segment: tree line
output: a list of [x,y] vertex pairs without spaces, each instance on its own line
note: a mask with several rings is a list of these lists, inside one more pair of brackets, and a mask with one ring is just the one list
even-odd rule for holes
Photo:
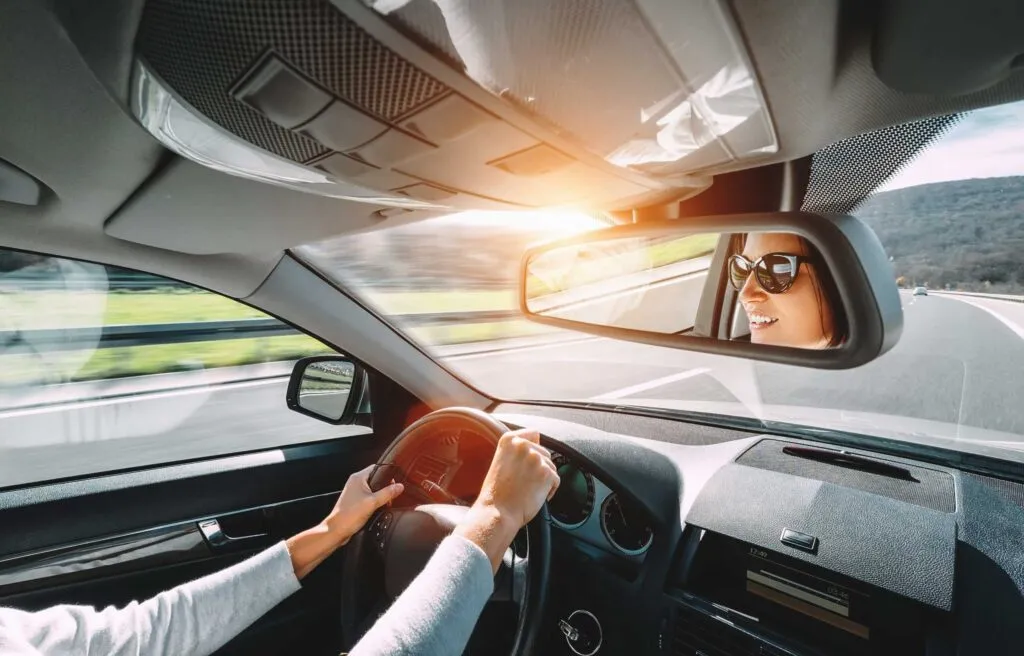
[[892,259],[896,274],[907,286],[924,285],[935,288],[1024,294],[1024,176],[1016,177],[977,179],[936,183],[879,193],[868,200],[854,213],[872,227]]

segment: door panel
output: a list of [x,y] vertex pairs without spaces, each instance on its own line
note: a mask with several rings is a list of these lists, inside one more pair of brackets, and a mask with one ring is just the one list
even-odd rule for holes
[[190,522],[91,541],[83,543],[11,556],[0,560],[0,595],[6,596],[43,587],[136,571],[143,571],[163,566],[209,558],[213,555],[197,525]]
[[[272,544],[316,523],[326,515],[349,474],[373,462],[381,447],[371,434],[229,457],[3,492],[0,496],[0,605],[33,610],[60,603],[120,606],[231,565]],[[340,642],[337,622],[341,580],[340,558],[337,553],[303,581],[302,589],[228,644],[220,653],[337,653]],[[209,522],[215,519],[222,536],[258,536],[242,541],[218,540]]]

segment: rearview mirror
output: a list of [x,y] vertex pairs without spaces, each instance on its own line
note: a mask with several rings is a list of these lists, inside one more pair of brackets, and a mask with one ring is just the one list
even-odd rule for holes
[[520,280],[520,309],[532,321],[604,336],[697,351],[824,368],[849,368],[868,362],[895,345],[902,327],[902,310],[891,264],[875,234],[857,218],[792,212],[698,218],[615,227],[540,246],[525,253]]
[[363,388],[363,371],[358,365],[341,356],[314,356],[298,360],[294,366],[286,393],[287,404],[290,409],[335,425],[351,423],[358,407],[360,393]]

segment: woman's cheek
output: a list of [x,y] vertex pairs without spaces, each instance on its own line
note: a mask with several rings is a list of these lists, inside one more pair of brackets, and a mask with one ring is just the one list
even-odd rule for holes
[[787,317],[790,328],[790,338],[806,347],[811,347],[822,338],[822,326],[820,309],[814,290],[812,282],[806,278],[797,281],[790,293],[781,295],[787,298]]

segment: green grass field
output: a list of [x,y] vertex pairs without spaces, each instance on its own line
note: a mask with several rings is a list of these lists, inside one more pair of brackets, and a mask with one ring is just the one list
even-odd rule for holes
[[[307,355],[327,353],[330,349],[309,336],[291,336],[237,339],[180,344],[110,348],[89,351],[28,354],[17,348],[0,353],[0,386],[78,381],[215,368],[295,359]],[[0,331],[118,325],[225,320],[264,317],[264,313],[232,300],[206,291],[164,289],[147,291],[82,292],[40,291],[0,295]],[[386,292],[368,293],[369,302],[387,315],[453,311],[511,310],[517,306],[516,289],[496,290]],[[501,339],[541,333],[549,329],[523,320],[439,326],[423,326],[405,329],[413,338],[432,346]],[[650,268],[690,259],[713,250],[718,235],[695,235],[646,245],[643,258],[627,258]],[[621,272],[600,259],[582,267],[582,276],[596,281]],[[531,278],[531,294],[548,293],[562,290],[557,283],[548,285]]]
[[[332,351],[315,339],[304,335],[298,335],[100,349],[89,352],[45,353],[45,360],[16,348],[0,354],[0,385],[68,382],[212,368],[288,360]],[[100,325],[163,323],[254,318],[266,316],[258,310],[209,292],[160,290],[98,293],[37,292],[3,295],[0,318],[0,331],[12,326],[22,330],[80,327]],[[515,290],[380,293],[371,295],[371,302],[387,314],[510,309],[515,305]],[[545,328],[522,320],[445,326],[425,326],[406,329],[412,337],[428,344],[439,345],[481,341],[536,334]]]
[[[260,311],[228,298],[200,290],[178,291],[161,290],[100,293],[38,292],[4,295],[2,306],[3,322],[27,329],[73,327],[103,325],[161,323],[241,319],[267,316]],[[516,297],[514,289],[490,291],[412,292],[382,292],[368,295],[370,302],[386,314],[507,309],[515,307]]]

